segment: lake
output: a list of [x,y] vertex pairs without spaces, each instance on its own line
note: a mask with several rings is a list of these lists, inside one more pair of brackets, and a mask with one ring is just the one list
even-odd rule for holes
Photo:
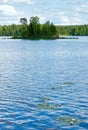
[[0,39],[0,130],[88,130],[88,37],[79,37],[79,39],[71,39],[49,40],[24,40],[2,39],[2,36]]

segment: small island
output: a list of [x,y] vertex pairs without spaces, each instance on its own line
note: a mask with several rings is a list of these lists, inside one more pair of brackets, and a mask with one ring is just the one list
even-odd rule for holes
[[20,19],[21,27],[21,33],[19,35],[16,33],[14,34],[12,38],[15,39],[30,39],[34,40],[39,39],[57,39],[60,37],[58,35],[56,26],[52,23],[50,23],[50,21],[45,22],[45,24],[40,24],[39,19],[36,15],[35,17],[31,17],[30,19],[30,23],[27,23],[27,19],[26,18],[22,18]]

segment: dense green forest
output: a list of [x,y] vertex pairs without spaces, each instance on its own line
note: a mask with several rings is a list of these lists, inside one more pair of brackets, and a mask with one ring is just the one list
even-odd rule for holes
[[[31,17],[30,20],[29,24],[28,22],[27,24],[27,19],[26,18],[22,18],[20,19],[21,27],[21,35],[18,35],[22,37],[20,38],[29,39],[42,39],[40,38],[45,39],[53,39],[59,36],[57,36],[57,31],[56,26],[52,23],[49,22],[51,21],[48,21],[41,25],[39,21],[39,19],[36,15],[35,17]],[[16,33],[15,34],[16,36]]]
[[45,22],[44,24],[40,24],[39,19],[36,15],[35,17],[31,17],[29,21],[29,23],[28,23],[26,18],[21,18],[20,21],[21,25],[13,25],[15,24],[6,26],[0,26],[0,36],[13,36],[13,38],[17,38],[18,40],[18,38],[27,39],[54,39],[59,38],[57,34],[57,30],[56,26],[52,23],[50,23],[50,21]]
[[34,39],[41,38],[46,39],[47,37],[47,39],[51,38],[55,39],[53,38],[58,38],[58,36],[63,35],[78,36],[88,36],[88,25],[80,25],[64,26],[56,26],[52,23],[50,23],[50,21],[45,22],[44,24],[40,24],[39,19],[37,16],[35,17],[31,17],[29,21],[29,23],[28,23],[26,18],[21,18],[20,21],[21,25],[14,25],[16,24],[8,25],[0,26],[0,36],[13,36],[15,38],[22,38],[26,39],[27,38],[32,39],[36,38]]
[[71,25],[73,26],[69,25],[71,26],[57,26],[57,30],[59,35],[64,35],[77,36],[88,36],[88,25]]

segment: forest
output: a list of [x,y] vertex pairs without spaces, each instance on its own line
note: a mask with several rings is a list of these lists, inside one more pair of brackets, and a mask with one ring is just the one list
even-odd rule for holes
[[13,36],[13,38],[31,39],[53,39],[60,38],[58,37],[62,35],[71,36],[88,36],[88,25],[78,25],[62,26],[56,26],[52,23],[50,21],[46,21],[44,24],[40,24],[39,19],[36,15],[35,17],[31,17],[29,21],[29,24],[26,18],[21,18],[20,21],[21,24],[19,25],[11,24],[13,25],[7,25],[1,26],[0,24],[0,36]]
[[57,26],[57,31],[59,35],[65,35],[70,36],[68,35],[73,36],[88,36],[88,25],[72,25],[68,26]]
[[29,24],[26,18],[21,18],[20,21],[21,25],[13,25],[15,24],[6,26],[0,26],[0,35],[3,36],[14,36],[11,38],[19,39],[17,38],[26,39],[54,39],[59,38],[57,33],[57,29],[55,25],[52,23],[49,22],[51,21],[47,21],[43,24],[40,24],[39,19],[36,15],[35,17],[31,17],[29,21]]

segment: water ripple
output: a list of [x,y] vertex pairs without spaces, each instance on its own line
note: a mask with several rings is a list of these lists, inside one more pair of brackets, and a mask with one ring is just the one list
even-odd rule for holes
[[45,40],[35,41],[13,40],[9,40],[5,41],[0,39],[0,97],[0,129],[3,130],[88,130],[88,99],[87,101],[88,90],[88,44],[86,40],[71,40],[69,41],[65,40],[43,41]]

